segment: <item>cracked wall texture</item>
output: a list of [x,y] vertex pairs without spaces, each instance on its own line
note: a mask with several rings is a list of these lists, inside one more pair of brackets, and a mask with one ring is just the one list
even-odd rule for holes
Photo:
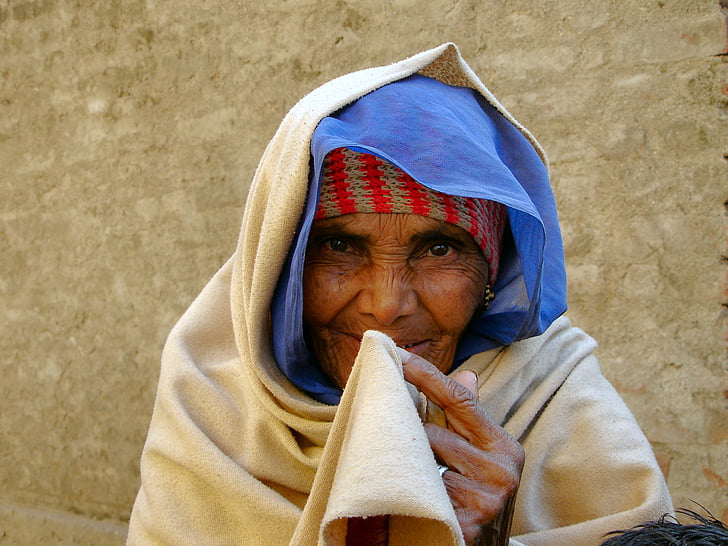
[[393,61],[446,41],[456,41],[469,63],[512,113],[534,133],[548,152],[566,245],[572,321],[598,339],[601,365],[639,419],[659,458],[677,505],[689,507],[691,498],[728,520],[728,444],[726,362],[722,336],[721,298],[725,297],[720,259],[724,244],[726,85],[726,25],[717,0],[628,0],[596,3],[579,0],[335,1],[112,0],[101,2],[0,0],[0,301],[2,308],[0,407],[0,543],[120,544],[138,484],[138,462],[152,408],[162,344],[172,325],[234,248],[247,188],[260,155],[283,115],[307,91],[344,72]]

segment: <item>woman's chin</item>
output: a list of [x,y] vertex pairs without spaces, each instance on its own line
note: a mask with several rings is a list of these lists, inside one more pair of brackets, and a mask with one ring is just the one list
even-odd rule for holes
[[314,350],[320,369],[337,385],[343,389],[347,381],[353,367],[355,359],[359,352],[361,344],[360,339],[352,335],[335,333],[324,336],[318,343],[314,343]]

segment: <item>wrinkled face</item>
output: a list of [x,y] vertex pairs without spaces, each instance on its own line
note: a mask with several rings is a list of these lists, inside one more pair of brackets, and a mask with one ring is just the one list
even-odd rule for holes
[[400,346],[427,359],[445,373],[452,365],[458,343],[480,302],[488,279],[486,260],[470,235],[459,227],[427,217],[412,214],[356,213],[314,222],[310,233],[303,277],[304,325],[307,342],[322,370],[342,389],[347,381],[364,332],[373,329],[387,334]]

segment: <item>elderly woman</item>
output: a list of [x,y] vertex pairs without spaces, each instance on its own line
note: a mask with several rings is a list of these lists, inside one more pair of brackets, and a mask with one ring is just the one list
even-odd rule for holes
[[564,319],[566,293],[561,238],[543,154],[535,140],[507,113],[461,59],[454,45],[446,44],[390,66],[353,73],[326,84],[303,99],[287,115],[262,158],[248,198],[238,249],[173,329],[165,348],[155,410],[142,458],[142,484],[130,521],[129,544],[487,544],[511,540],[511,544],[597,544],[604,533],[659,516],[672,509],[665,485],[648,444],[625,405],[599,372],[591,339]]

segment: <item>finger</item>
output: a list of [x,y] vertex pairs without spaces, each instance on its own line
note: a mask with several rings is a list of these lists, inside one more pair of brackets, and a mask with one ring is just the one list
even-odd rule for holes
[[478,394],[477,393],[478,385],[478,377],[476,373],[472,370],[459,370],[453,375],[452,379],[461,385],[465,387],[468,391],[474,395]]
[[[498,544],[507,543],[507,537],[503,543],[496,538],[501,535],[498,530],[490,527],[497,524],[498,520],[505,516],[509,521],[516,492],[510,493],[481,488],[474,485],[472,480],[449,471],[445,476],[445,485],[463,534],[466,544]],[[485,538],[485,542],[480,541]],[[495,535],[491,534],[495,531]]]
[[515,441],[511,444],[504,444],[500,451],[485,451],[477,448],[455,433],[432,424],[426,424],[425,428],[431,448],[437,459],[447,465],[451,470],[490,487],[503,488],[507,490],[517,486],[520,479],[522,465],[521,457],[522,449]]
[[[470,544],[485,531],[489,538],[485,543],[490,544],[501,544],[501,541],[495,541],[494,537],[500,536],[500,527],[506,527],[506,536],[520,479],[520,466],[514,461],[505,460],[496,454],[481,452],[475,456],[482,461],[474,475],[451,468],[442,475],[443,482],[458,519],[462,531],[467,543]],[[447,457],[436,448],[440,444],[429,433],[439,429],[438,434],[454,436],[456,441],[463,442],[462,438],[458,437],[451,432],[435,426],[428,426],[428,435],[432,440],[433,449],[441,460]],[[471,445],[463,446],[463,450],[475,450]],[[505,517],[501,524],[496,523]],[[452,456],[452,450],[447,455]]]
[[[403,365],[405,379],[414,385],[446,413],[447,425],[470,441],[475,442],[481,447],[486,447],[494,441],[499,441],[505,431],[489,419],[484,409],[480,404],[475,394],[466,387],[442,374],[436,367],[423,358],[398,348]],[[463,372],[471,376],[473,372]]]
[[[425,425],[435,454],[439,459],[448,461],[452,468],[441,476],[467,544],[477,543],[478,537],[487,538],[486,544],[499,544],[504,543],[496,539],[504,531],[507,535],[515,498],[519,483],[521,467],[518,462],[494,453],[483,452],[466,443],[462,438],[449,431],[433,425]],[[441,438],[447,438],[459,445],[459,449],[453,449],[451,445],[446,452],[440,450]],[[469,472],[462,467],[461,462],[471,463],[475,460],[480,461],[476,470]],[[457,465],[451,462],[453,455],[461,451],[466,456]]]
[[502,489],[486,487],[470,478],[454,472],[446,472],[443,477],[445,487],[461,526],[476,522],[480,525],[489,523],[499,514],[511,493]]
[[425,359],[398,347],[398,349],[403,365],[405,379],[417,387],[430,399],[442,408],[453,399],[453,390],[458,391],[460,396],[466,398],[472,398],[472,392],[462,385],[449,378],[441,372],[433,365]]

